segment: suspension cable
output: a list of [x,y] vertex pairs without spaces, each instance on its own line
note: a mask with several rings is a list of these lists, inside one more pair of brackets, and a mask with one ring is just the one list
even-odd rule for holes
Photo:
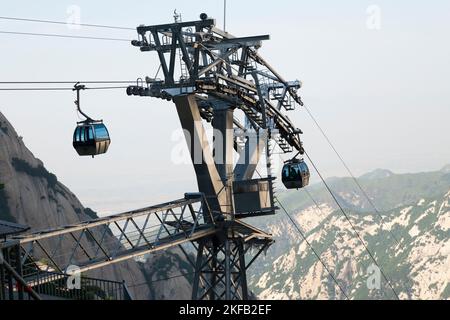
[[400,299],[390,280],[388,278],[380,265],[379,265],[374,256],[364,241],[362,237],[355,227],[350,218],[341,205],[332,191],[328,184],[307,152],[305,151],[306,156],[312,165],[328,191],[344,216],[355,233],[359,240],[374,263],[380,270],[383,277],[387,282],[389,286],[398,300]]
[[[42,88],[35,87],[31,87],[29,88],[0,88],[0,91],[73,91],[73,88],[61,87],[40,87]],[[121,89],[125,89],[128,87],[120,86],[112,86],[108,87],[86,87],[85,90],[108,90]]]
[[0,85],[21,84],[74,84],[78,83],[89,84],[119,84],[132,83],[136,83],[136,80],[127,80],[123,81],[115,80],[110,81],[106,80],[94,81],[82,81],[76,80],[78,81],[0,81]]
[[[303,188],[303,190],[308,197],[314,204],[314,205],[319,212],[320,213],[322,214],[323,212],[318,203],[309,191],[305,188]],[[342,236],[340,232],[336,232],[336,233],[339,237],[341,240],[343,244],[345,241],[344,237]],[[361,261],[361,263],[365,270],[369,269],[368,268],[368,264],[365,264],[364,261]],[[351,259],[357,263],[359,263],[358,262],[354,256],[352,255],[351,254]]]
[[273,197],[278,203],[283,210],[285,214],[289,219],[292,224],[301,236],[305,242],[312,251],[316,257],[333,280],[343,294],[346,298],[348,300],[350,299],[349,298],[345,291],[339,283],[336,278],[331,272],[325,263],[317,252],[307,238],[300,228],[277,197]]
[[[303,106],[312,120],[323,136],[346,170],[371,207],[374,209],[375,213],[379,216],[380,220],[379,226],[381,230],[385,224],[385,220],[383,216],[372,200],[368,195],[366,191],[351,170],[328,136],[316,118],[308,107],[305,105]],[[405,248],[397,237],[391,229],[387,228],[386,229],[393,239],[395,243],[395,247],[391,249],[395,252],[395,248],[396,249],[400,247]],[[408,280],[413,287],[413,283],[411,279]],[[421,274],[419,272],[419,277],[424,280]],[[383,256],[388,255],[386,251]],[[426,290],[429,291],[430,287]]]
[[89,36],[82,36],[68,35],[60,34],[40,33],[22,32],[14,31],[10,31],[0,30],[0,34],[20,35],[29,36],[33,36],[52,37],[65,38],[84,39],[95,40],[116,41],[126,42],[130,42],[132,41],[128,39],[118,38],[97,37]]
[[[349,298],[345,291],[339,283],[336,278],[331,272],[316,250],[314,248],[311,243],[307,238],[304,232],[302,232],[302,231],[298,225],[293,219],[285,207],[282,203],[278,198],[279,197],[274,196],[274,200],[278,203],[283,210],[286,216],[287,216],[291,223],[297,231],[319,261],[330,276],[343,294],[346,298],[348,300],[350,299]],[[261,177],[262,177],[258,170],[256,170],[256,173]]]
[[[310,199],[312,201],[319,212],[323,212],[322,211],[319,205],[315,199],[312,196],[309,191],[305,188],[303,188],[304,191]],[[277,202],[278,202],[285,212],[287,211],[281,202],[276,196],[275,198]],[[344,238],[343,237],[340,232],[337,232],[337,234],[342,241],[345,242]],[[351,259],[356,262],[357,262],[355,257],[352,255],[351,254]],[[363,263],[365,262],[361,262],[366,269],[367,269],[367,266]],[[280,160],[282,160],[281,155],[279,155]],[[261,176],[258,171],[257,170],[258,175],[260,175]]]
[[[305,105],[303,106],[312,120],[323,136],[342,164],[364,196],[367,200],[369,204],[375,211],[381,220],[381,228],[384,223],[384,219],[380,212],[377,208],[374,203],[353,173],[341,155],[337,150],[333,143],[324,130],[320,125],[308,107]],[[391,235],[397,244],[397,245],[401,245],[399,241],[393,233],[392,231],[388,230]]]
[[36,19],[24,18],[12,17],[0,16],[0,19],[3,20],[20,21],[24,22],[43,23],[50,24],[69,25],[73,25],[86,27],[103,28],[111,29],[126,30],[136,30],[136,28],[106,25],[94,24],[74,23],[59,21],[48,20]]
[[72,88],[53,87],[49,87],[45,88],[0,88],[0,91],[61,91],[68,90],[72,91]]

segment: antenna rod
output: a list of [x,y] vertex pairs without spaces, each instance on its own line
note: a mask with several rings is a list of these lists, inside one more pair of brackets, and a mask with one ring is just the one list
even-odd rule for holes
[[226,16],[227,4],[227,0],[224,0],[224,27],[223,29],[226,33]]

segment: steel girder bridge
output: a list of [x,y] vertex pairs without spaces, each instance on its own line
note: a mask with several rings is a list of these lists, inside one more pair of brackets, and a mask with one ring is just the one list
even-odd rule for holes
[[[298,81],[287,81],[259,55],[258,50],[269,35],[237,37],[217,28],[214,21],[202,13],[201,20],[189,22],[176,21],[170,24],[137,27],[138,39],[131,43],[143,52],[157,52],[163,79],[145,77],[127,89],[127,95],[160,98],[174,103],[184,132],[197,178],[199,193],[186,194],[184,199],[139,210],[51,230],[14,237],[1,244],[4,253],[11,248],[17,258],[4,262],[15,265],[32,289],[33,273],[27,274],[28,264],[33,264],[36,268],[56,271],[64,274],[71,264],[76,264],[82,273],[126,260],[178,246],[195,269],[192,299],[245,299],[249,299],[246,271],[273,242],[271,235],[242,221],[247,218],[276,214],[271,154],[276,146],[284,153],[304,153],[299,130],[285,114],[303,103],[297,93],[302,84]],[[210,124],[215,131],[212,147],[207,138],[206,124]],[[192,243],[196,256],[194,260],[182,245]],[[261,174],[258,170],[258,165],[264,156],[267,169]],[[61,252],[61,243],[72,243],[71,252]],[[238,154],[239,160],[234,164],[234,153]],[[106,241],[116,236],[119,241]],[[46,263],[37,263],[42,257]]]

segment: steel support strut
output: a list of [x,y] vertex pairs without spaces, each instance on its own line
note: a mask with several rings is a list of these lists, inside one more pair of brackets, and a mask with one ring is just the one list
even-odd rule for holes
[[[246,274],[246,272],[250,264],[246,264],[246,260],[245,253],[249,254],[249,250],[244,250],[245,245],[242,238],[230,238],[219,240],[216,236],[208,240],[202,239],[199,243],[195,268],[195,274],[192,297],[193,300],[249,300],[249,295]],[[204,286],[198,285],[202,279],[205,279]],[[259,251],[254,258],[259,255]]]

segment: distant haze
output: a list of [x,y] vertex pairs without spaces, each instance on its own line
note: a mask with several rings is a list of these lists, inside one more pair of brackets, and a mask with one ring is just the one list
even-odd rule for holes
[[[264,43],[261,53],[287,79],[300,79],[304,84],[300,94],[357,176],[377,168],[386,168],[397,173],[439,170],[450,161],[450,136],[448,129],[450,114],[450,96],[448,87],[450,76],[450,1],[344,1],[229,1],[227,28],[235,36],[270,34],[272,39]],[[118,211],[182,197],[185,191],[196,191],[195,177],[191,165],[172,165],[171,152],[175,142],[172,135],[179,125],[174,105],[157,99],[128,97],[123,90],[82,92],[82,104],[88,113],[97,118],[103,118],[109,127],[113,141],[109,153],[95,159],[79,158],[70,144],[76,120],[73,92],[0,92],[0,109],[15,127],[27,145],[59,179],[78,195],[84,204],[102,212]],[[0,34],[2,44],[0,81],[83,80],[132,80],[138,77],[154,76],[159,65],[155,53],[143,53],[126,42],[118,42],[18,36]],[[82,23],[128,26],[159,24],[173,21],[173,11],[176,7],[184,20],[196,20],[201,12],[206,12],[222,25],[222,1],[74,1],[30,1],[3,2],[1,16],[7,16],[64,21],[73,13],[73,5],[78,6]],[[303,139],[306,147],[326,176],[348,175],[304,110],[299,109],[289,116],[305,132]],[[67,26],[26,23],[0,20],[0,31],[55,33],[132,39],[137,38],[134,31],[86,28],[71,30]],[[374,25],[373,14],[378,15]]]

